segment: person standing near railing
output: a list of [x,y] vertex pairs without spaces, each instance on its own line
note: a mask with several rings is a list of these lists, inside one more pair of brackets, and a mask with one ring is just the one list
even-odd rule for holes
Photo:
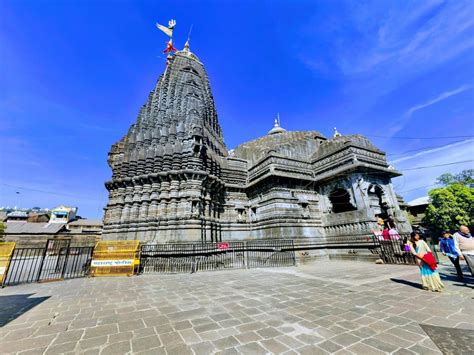
[[460,264],[460,254],[456,251],[455,242],[452,236],[447,230],[442,233],[443,238],[441,239],[439,244],[440,250],[443,255],[447,256],[455,267],[458,277],[461,281],[464,279],[462,271]]
[[422,280],[422,289],[429,290],[435,292],[441,292],[444,287],[444,285],[441,280],[438,271],[435,269],[437,268],[436,261],[428,245],[425,241],[420,239],[420,235],[416,232],[412,232],[410,235],[410,241],[409,243],[411,252],[416,258],[417,265],[419,266]]
[[453,236],[455,247],[456,252],[458,253],[461,260],[465,260],[469,268],[472,275],[474,276],[474,239],[470,233],[468,226],[461,225],[458,232],[456,232]]

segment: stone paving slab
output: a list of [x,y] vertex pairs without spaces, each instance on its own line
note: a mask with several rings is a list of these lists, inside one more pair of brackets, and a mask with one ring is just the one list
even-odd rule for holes
[[[421,289],[417,266],[382,265],[360,262],[338,261],[319,261],[310,264],[289,268],[239,270],[190,274],[152,274],[130,277],[75,279],[57,283],[21,285],[0,290],[0,354],[326,354],[330,353],[343,354],[436,354],[457,343],[457,353],[468,353],[472,350],[465,343],[471,339],[474,328],[474,301],[472,277],[466,285],[456,281],[449,263],[440,267],[447,289],[442,293],[430,293]],[[442,334],[449,334],[445,340]]]

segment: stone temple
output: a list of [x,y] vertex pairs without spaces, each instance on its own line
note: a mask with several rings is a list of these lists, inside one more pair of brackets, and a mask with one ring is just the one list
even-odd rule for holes
[[213,241],[280,238],[291,239],[370,235],[378,216],[386,217],[392,215],[400,232],[408,232],[410,227],[398,203],[390,178],[401,175],[387,164],[385,154],[362,135],[342,135],[337,132],[330,139],[315,131],[285,131],[276,119],[274,126],[265,136],[240,145],[234,150],[227,150],[215,106],[206,70],[196,55],[191,52],[188,44],[169,59],[167,66],[127,134],[111,148],[108,161],[112,171],[112,179],[104,184],[110,194],[104,217],[103,239],[136,239],[146,242],[196,241]]

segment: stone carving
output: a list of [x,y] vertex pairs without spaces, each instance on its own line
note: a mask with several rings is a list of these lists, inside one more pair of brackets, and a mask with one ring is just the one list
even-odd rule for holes
[[[104,216],[103,239],[137,239],[156,242],[177,241],[213,241],[255,238],[299,238],[362,234],[369,234],[376,214],[392,213],[402,231],[409,231],[409,225],[400,210],[390,179],[401,174],[387,164],[384,153],[363,136],[335,134],[330,140],[317,131],[288,131],[281,127],[279,119],[275,120],[274,126],[266,135],[228,151],[224,143],[206,70],[196,55],[191,52],[188,43],[183,50],[170,57],[165,71],[139,111],[137,119],[123,138],[112,146],[107,160],[112,170],[112,179],[104,184],[110,193]],[[334,207],[341,201],[331,195],[336,189],[353,208],[347,210]]]

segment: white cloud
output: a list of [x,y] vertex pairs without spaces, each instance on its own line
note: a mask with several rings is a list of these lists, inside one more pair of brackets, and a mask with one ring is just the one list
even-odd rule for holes
[[469,85],[464,85],[454,90],[447,91],[440,94],[436,97],[423,103],[414,106],[408,109],[402,116],[398,121],[394,122],[392,127],[390,129],[391,134],[393,135],[400,131],[409,121],[414,113],[418,111],[442,101],[471,89],[473,87]]
[[413,113],[419,110],[432,105],[436,103],[444,100],[450,97],[458,94],[470,89],[472,87],[468,85],[464,85],[454,90],[441,93],[439,96],[422,104],[417,105],[410,108],[404,115],[406,117],[410,117],[414,114]]
[[[303,30],[309,37],[304,41],[300,41],[306,45],[298,51],[299,58],[310,70],[324,76],[326,67],[330,67],[332,74],[342,73],[349,84],[351,80],[355,80],[353,91],[360,92],[361,83],[379,97],[453,59],[474,47],[474,1],[431,1],[350,3],[349,8],[342,12],[338,18],[330,17],[326,18],[320,17],[313,18],[310,23],[303,26]],[[317,42],[311,47],[313,37],[319,38],[325,34],[328,38],[321,43]],[[321,45],[325,46],[325,52],[321,53]],[[321,57],[327,62],[321,66]]]
[[[410,156],[390,161],[390,164],[396,164],[395,166],[404,176],[394,179],[394,184],[396,191],[402,195],[406,201],[426,195],[429,190],[435,187],[436,178],[445,172],[456,173],[466,169],[474,168],[474,164],[472,161],[458,164],[434,167],[432,166],[454,163],[460,161],[472,160],[474,155],[474,139],[469,139],[454,143],[448,144],[442,147],[426,150]],[[411,169],[421,166],[429,166],[433,168],[415,170],[402,171],[405,169]]]
[[[353,51],[341,50],[342,58],[340,63],[344,72],[348,75],[371,71],[382,65],[381,71],[390,67],[390,71],[400,72],[405,70],[414,73],[432,68],[453,58],[462,52],[474,46],[474,41],[469,32],[474,27],[474,18],[472,14],[474,10],[473,2],[456,1],[448,3],[432,2],[427,5],[423,2],[413,2],[408,7],[394,6],[385,14],[371,19],[379,22],[375,41],[370,40],[370,33],[365,33],[362,39],[367,47],[365,51],[357,51],[355,57]],[[375,15],[369,11],[365,15],[371,17]],[[357,11],[353,16],[362,16]]]
[[436,152],[443,152],[447,150],[457,149],[461,149],[462,150],[474,144],[474,139],[470,139],[450,144],[440,147],[425,150],[409,156],[400,158],[390,161],[390,164],[396,164],[405,161],[409,160],[418,159],[419,157],[432,154]]

